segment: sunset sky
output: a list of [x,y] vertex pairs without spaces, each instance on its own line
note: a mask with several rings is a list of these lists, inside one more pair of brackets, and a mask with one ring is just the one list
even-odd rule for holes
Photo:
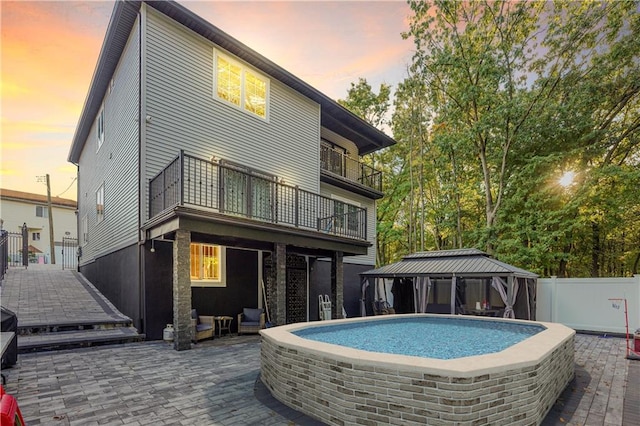
[[[0,187],[46,195],[46,185],[37,181],[37,176],[50,174],[52,195],[76,199],[75,167],[66,160],[75,129],[89,86],[113,7],[113,1],[55,2],[6,1],[0,2],[1,27],[1,135],[2,147]],[[400,33],[408,29],[409,6],[403,1],[347,1],[325,2],[292,1],[284,2],[258,1],[179,1],[189,9],[334,99],[345,98],[351,83],[364,76],[376,91],[382,81],[394,86],[405,77],[414,47],[411,41],[401,39]]]

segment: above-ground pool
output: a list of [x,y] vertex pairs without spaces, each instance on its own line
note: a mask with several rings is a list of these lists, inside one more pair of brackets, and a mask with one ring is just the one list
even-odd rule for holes
[[[261,349],[261,379],[278,400],[327,424],[454,424],[458,425],[495,424],[523,425],[540,424],[562,391],[574,376],[574,330],[558,324],[476,317],[418,314],[414,315],[392,315],[287,325],[263,330]],[[497,337],[489,335],[496,329],[510,330],[514,328],[527,334],[506,348],[493,348],[478,356],[475,348]],[[375,340],[373,349],[365,345],[365,350],[341,345],[339,334],[346,334],[349,340],[357,341]],[[454,335],[454,329],[459,326],[476,331],[470,335]],[[374,346],[386,341],[397,349],[380,352]],[[430,343],[439,350],[427,357],[423,355]],[[414,352],[403,352],[405,347],[420,340]],[[393,330],[391,334],[375,333],[376,328]],[[409,339],[401,343],[393,336],[399,334]],[[408,328],[404,331],[397,331],[403,322]],[[457,355],[437,355],[452,351]],[[439,331],[432,333],[436,325]]]

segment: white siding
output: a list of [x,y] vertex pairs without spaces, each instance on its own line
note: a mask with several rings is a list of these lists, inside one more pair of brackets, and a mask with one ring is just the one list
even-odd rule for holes
[[146,170],[142,171],[146,183],[183,150],[187,153],[207,159],[214,155],[284,178],[286,182],[317,193],[319,189],[320,106],[274,79],[270,79],[270,110],[268,122],[216,99],[213,95],[213,58],[214,44],[172,21],[150,8],[145,8],[146,24],[145,114],[151,118],[145,129],[144,151]]
[[373,244],[368,249],[368,254],[359,256],[350,256],[344,257],[344,262],[348,263],[370,265],[375,265],[376,259],[376,201],[327,184],[323,183],[321,187],[321,194],[327,197],[331,198],[335,196],[342,200],[348,200],[353,204],[367,209],[367,240]]
[[[105,119],[104,142],[97,152],[96,131],[95,122],[80,156],[79,165],[78,194],[79,222],[86,214],[88,218],[88,244],[82,248],[81,264],[89,263],[97,257],[135,243],[137,239],[138,218],[137,203],[139,178],[138,149],[139,62],[138,57],[139,50],[138,27],[135,24],[113,78],[112,87],[105,95],[104,102]],[[104,220],[96,224],[96,201],[95,192],[104,182]]]

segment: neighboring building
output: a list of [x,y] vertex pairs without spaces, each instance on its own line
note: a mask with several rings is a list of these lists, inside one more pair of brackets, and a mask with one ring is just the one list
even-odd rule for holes
[[[0,189],[0,212],[3,230],[13,233],[21,232],[23,224],[27,224],[29,254],[30,262],[45,263],[51,263],[50,233],[48,203],[47,196],[5,189]],[[76,201],[57,197],[51,197],[52,206],[53,228],[56,264],[60,264],[62,260],[63,238],[72,239],[77,237]]]
[[318,319],[318,295],[330,294],[335,317],[341,316],[343,304],[349,316],[359,315],[359,273],[375,266],[376,199],[382,198],[381,174],[359,161],[361,156],[394,144],[393,139],[361,120],[331,99],[175,2],[151,2],[117,1],[68,158],[78,166],[79,227],[81,252],[79,270],[151,339],[160,339],[166,323],[174,323],[177,349],[188,348],[188,325],[191,306],[204,315],[236,315],[245,307],[262,306],[266,297],[271,324],[280,324]]

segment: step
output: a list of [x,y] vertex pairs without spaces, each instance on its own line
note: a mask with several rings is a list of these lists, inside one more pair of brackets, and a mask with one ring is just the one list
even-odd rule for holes
[[145,337],[144,333],[140,335],[134,327],[116,327],[109,329],[93,329],[62,331],[47,333],[30,334],[18,335],[18,353],[23,353],[49,351],[76,348],[144,341]]
[[88,319],[68,321],[60,321],[44,324],[36,322],[30,323],[23,323],[19,322],[17,334],[21,336],[32,335],[47,333],[54,333],[70,331],[97,330],[107,330],[124,327],[132,327],[132,321],[128,318],[116,318],[108,320],[92,320]]

